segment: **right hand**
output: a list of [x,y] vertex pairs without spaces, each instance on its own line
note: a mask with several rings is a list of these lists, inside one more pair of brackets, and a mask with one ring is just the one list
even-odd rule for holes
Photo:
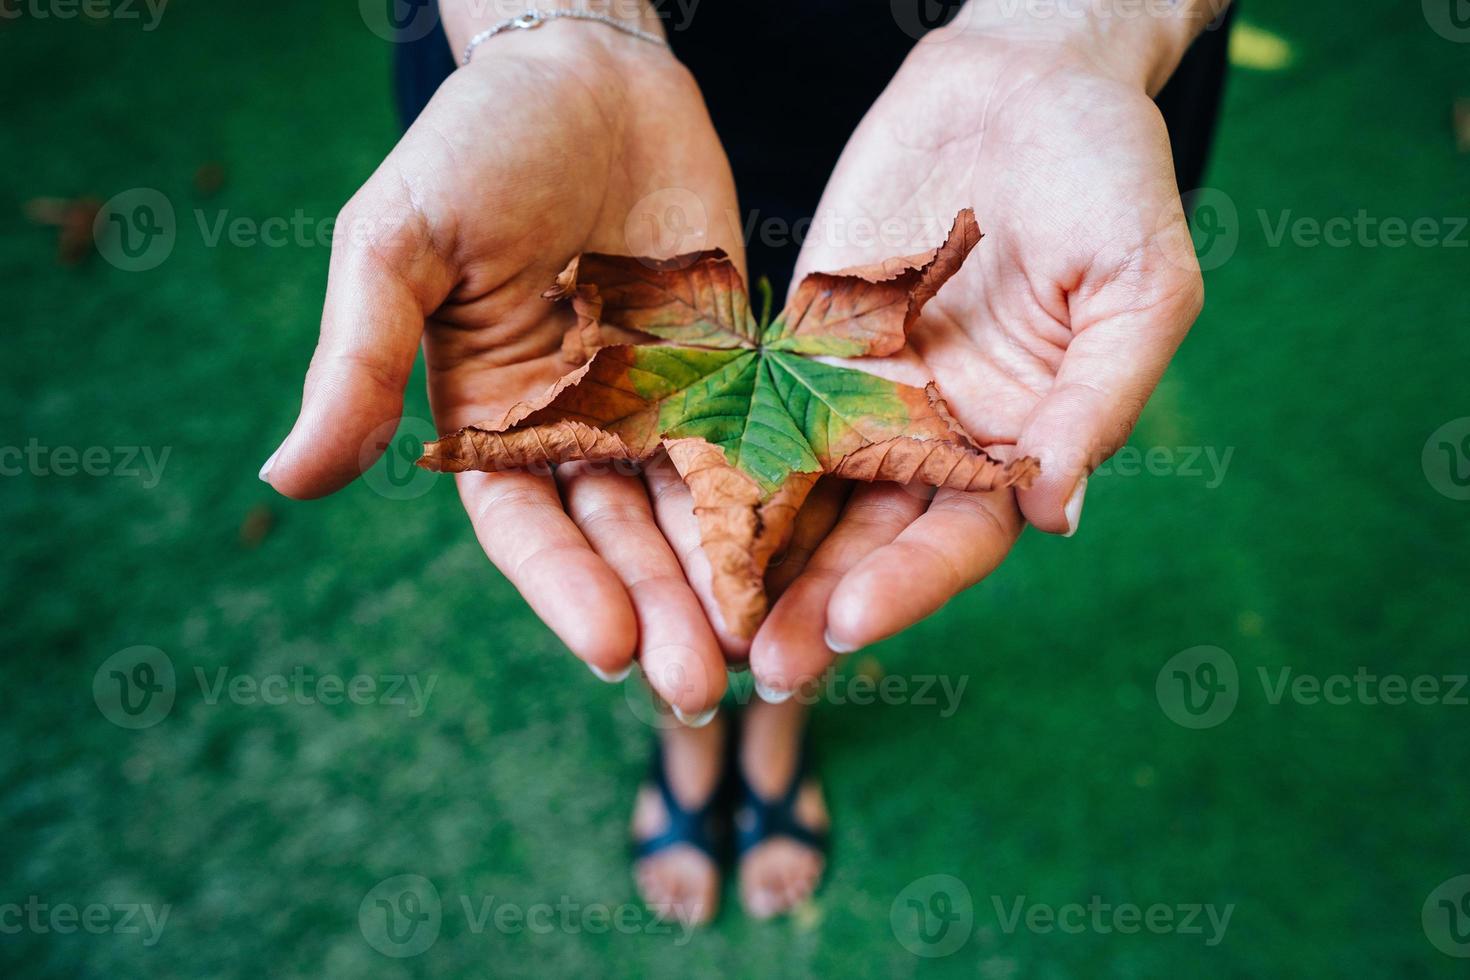
[[[721,246],[743,265],[732,174],[693,78],[667,50],[597,24],[565,20],[492,38],[442,86],[421,116],[340,214],[332,255],[320,339],[308,370],[299,418],[261,476],[289,498],[312,498],[337,491],[378,458],[402,412],[402,395],[422,337],[432,411],[440,433],[498,417],[514,402],[536,396],[571,368],[559,351],[571,314],[540,296],[571,257],[585,250],[653,256]],[[459,474],[459,492],[481,546],[552,630],[577,656],[606,675],[621,672],[637,656],[654,689],[688,718],[717,703],[726,685],[721,644],[675,554],[698,552],[698,537],[686,491],[666,464],[653,501],[640,478],[578,464],[558,468],[556,477],[520,472]]]

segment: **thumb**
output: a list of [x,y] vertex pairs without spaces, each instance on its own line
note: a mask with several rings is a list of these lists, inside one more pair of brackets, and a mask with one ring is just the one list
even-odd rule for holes
[[336,223],[319,341],[307,372],[300,411],[290,434],[261,469],[260,477],[285,496],[302,499],[324,496],[345,486],[375,462],[385,448],[402,411],[403,392],[414,363],[426,316],[441,304],[453,285],[452,272],[435,247],[427,220],[410,206],[377,206],[349,203]]
[[1018,453],[1039,458],[1042,472],[1030,488],[1018,492],[1018,500],[1026,520],[1043,531],[1071,536],[1078,528],[1089,474],[1126,442],[1146,402],[1200,310],[1204,294],[1198,273],[1175,283],[1177,288],[1165,299],[1090,323],[1074,335],[1053,385],[1024,421],[1018,443]]

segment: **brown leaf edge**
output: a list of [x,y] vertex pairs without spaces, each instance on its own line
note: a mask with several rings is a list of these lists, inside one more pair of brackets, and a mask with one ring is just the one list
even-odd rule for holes
[[973,210],[967,207],[958,212],[944,241],[936,248],[906,256],[890,258],[880,262],[849,267],[830,272],[816,271],[804,277],[779,318],[788,318],[793,311],[802,310],[814,304],[819,296],[844,290],[853,279],[871,286],[889,287],[901,296],[906,293],[907,302],[902,320],[885,325],[884,331],[870,339],[862,356],[887,356],[899,352],[907,343],[908,334],[925,306],[958,270],[983,236]]
[[[563,359],[572,364],[585,364],[599,348],[619,344],[646,344],[663,342],[659,337],[634,329],[602,322],[604,304],[597,284],[580,282],[583,259],[589,259],[616,267],[631,263],[643,270],[655,273],[676,273],[707,264],[727,264],[730,256],[723,250],[716,248],[659,259],[588,252],[574,256],[541,295],[543,299],[555,303],[570,301],[576,321],[564,337],[561,349]],[[745,285],[737,273],[736,278],[743,293]]]

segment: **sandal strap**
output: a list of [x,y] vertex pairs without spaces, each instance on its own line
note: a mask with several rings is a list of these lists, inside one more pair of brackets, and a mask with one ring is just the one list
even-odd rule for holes
[[666,812],[667,828],[649,838],[633,841],[634,859],[641,859],[679,844],[691,845],[719,864],[720,846],[719,823],[715,816],[720,796],[718,786],[702,806],[692,809],[682,806],[672,791],[664,764],[661,744],[655,748],[650,765],[649,780],[658,790]]
[[796,814],[797,799],[808,774],[808,753],[805,738],[791,781],[782,796],[769,801],[757,794],[737,765],[734,768],[739,796],[734,821],[737,854],[742,855],[752,848],[773,837],[786,837],[825,854],[828,846],[828,833],[810,827],[800,822]]

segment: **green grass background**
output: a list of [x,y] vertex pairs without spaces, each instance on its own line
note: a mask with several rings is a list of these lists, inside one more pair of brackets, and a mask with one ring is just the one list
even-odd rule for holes
[[[388,500],[360,482],[327,501],[296,505],[274,498],[254,473],[289,425],[314,337],[328,257],[326,248],[205,248],[192,214],[329,219],[396,139],[388,97],[389,46],[366,30],[354,4],[221,4],[174,0],[153,33],[133,21],[0,20],[0,260],[4,444],[172,447],[162,480],[20,476],[0,480],[6,547],[0,578],[0,902],[143,902],[173,906],[159,944],[121,935],[0,934],[6,976],[680,976],[693,974],[1062,977],[1464,976],[1465,964],[1433,949],[1420,926],[1420,905],[1439,882],[1470,871],[1470,707],[1269,704],[1255,672],[1448,674],[1470,668],[1470,505],[1435,492],[1419,462],[1428,434],[1470,411],[1467,362],[1470,250],[1270,245],[1256,215],[1445,217],[1470,214],[1470,157],[1456,153],[1449,123],[1452,97],[1470,93],[1470,49],[1431,32],[1416,3],[1251,4],[1249,22],[1289,40],[1296,57],[1283,71],[1234,73],[1209,184],[1229,194],[1241,217],[1238,251],[1207,278],[1208,306],[1139,425],[1134,445],[1234,448],[1223,484],[1182,476],[1099,476],[1077,539],[1028,535],[1003,569],[933,618],[843,668],[968,678],[959,711],[946,719],[931,705],[823,706],[815,727],[836,824],[832,869],[815,903],[794,918],[756,925],[730,901],[717,923],[681,947],[659,936],[471,932],[457,898],[619,904],[633,899],[623,848],[625,814],[648,751],[649,727],[561,649],[477,550],[447,478],[418,500]],[[162,190],[180,214],[178,247],[159,269],[128,274],[100,260],[59,267],[51,232],[24,223],[21,204],[35,195],[111,195],[139,185]],[[208,705],[191,678],[196,667],[259,677],[300,666],[324,674],[432,673],[438,684],[422,718],[391,707]],[[1208,949],[1198,936],[1005,933],[989,897],[1059,904],[1099,895],[1111,902],[1236,904],[1224,942]],[[1239,707],[1222,726],[1197,732],[1170,723],[1154,697],[1155,677],[1169,656],[1200,643],[1227,648],[1243,675]],[[171,716],[143,732],[113,727],[92,702],[92,675],[110,654],[138,643],[165,649],[182,679]],[[357,905],[376,882],[402,872],[429,877],[445,900],[442,936],[417,958],[385,959],[360,934]],[[921,960],[896,941],[889,906],[910,881],[936,872],[958,876],[975,896],[975,936],[951,957]],[[208,199],[193,190],[194,169],[212,160],[227,167],[226,187]],[[241,520],[265,506],[276,524],[257,548],[240,545]],[[407,411],[427,412],[417,381]]]

